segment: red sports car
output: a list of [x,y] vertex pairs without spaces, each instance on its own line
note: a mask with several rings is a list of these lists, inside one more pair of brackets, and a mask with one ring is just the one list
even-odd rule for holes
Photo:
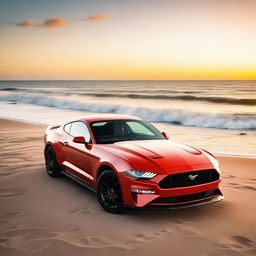
[[197,149],[190,146],[169,140],[165,134],[159,131],[149,123],[139,118],[121,115],[90,115],[72,120],[62,125],[47,127],[45,134],[45,157],[47,173],[54,178],[64,174],[97,193],[98,201],[106,211],[114,213],[121,212],[125,206],[138,208],[147,207],[157,207],[178,208],[206,204],[222,200],[223,196],[219,188],[220,180],[220,171],[218,162],[213,155],[206,151]]

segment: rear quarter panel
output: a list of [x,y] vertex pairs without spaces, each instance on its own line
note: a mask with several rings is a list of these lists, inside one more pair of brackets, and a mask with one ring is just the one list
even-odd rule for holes
[[62,154],[63,141],[64,141],[65,134],[62,126],[50,126],[46,129],[44,138],[45,144],[45,148],[49,145],[51,145],[53,148],[55,152],[56,157],[59,164],[61,164],[64,160]]

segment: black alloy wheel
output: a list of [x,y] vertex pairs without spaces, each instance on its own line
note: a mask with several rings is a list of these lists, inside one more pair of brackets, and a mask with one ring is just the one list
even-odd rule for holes
[[111,170],[106,170],[99,176],[97,184],[97,195],[99,202],[104,209],[108,212],[113,213],[121,213],[123,210],[123,205],[121,189],[118,179],[117,175]]
[[46,168],[48,175],[52,177],[56,177],[60,176],[60,169],[58,164],[57,161],[54,150],[53,149],[50,145],[46,150],[45,153],[45,160]]

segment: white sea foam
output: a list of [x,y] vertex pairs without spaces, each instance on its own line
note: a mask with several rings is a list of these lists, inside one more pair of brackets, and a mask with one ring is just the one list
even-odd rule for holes
[[126,106],[117,104],[92,102],[87,103],[82,100],[73,100],[69,97],[59,97],[34,95],[15,93],[6,93],[0,95],[0,101],[7,101],[11,102],[33,104],[33,105],[44,106],[63,109],[92,112],[113,113],[133,115],[140,117],[149,121],[160,122],[165,122],[189,126],[213,128],[230,129],[256,129],[256,119],[255,115],[250,115],[218,114],[183,110],[179,109],[172,109],[168,108],[156,109],[149,107]]

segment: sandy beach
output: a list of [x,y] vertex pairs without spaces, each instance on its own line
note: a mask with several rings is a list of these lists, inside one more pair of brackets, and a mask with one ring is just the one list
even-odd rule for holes
[[130,210],[120,216],[107,213],[101,209],[94,194],[83,187],[64,177],[56,179],[48,177],[45,170],[43,155],[43,135],[45,127],[6,119],[0,119],[0,142],[1,147],[0,170],[0,254],[4,256],[13,255],[95,255],[192,255],[207,255],[211,256],[218,255],[256,255],[256,174],[255,176],[256,158],[248,158],[225,156],[218,156],[222,172],[222,190],[226,199],[214,204],[191,208],[176,210]]

